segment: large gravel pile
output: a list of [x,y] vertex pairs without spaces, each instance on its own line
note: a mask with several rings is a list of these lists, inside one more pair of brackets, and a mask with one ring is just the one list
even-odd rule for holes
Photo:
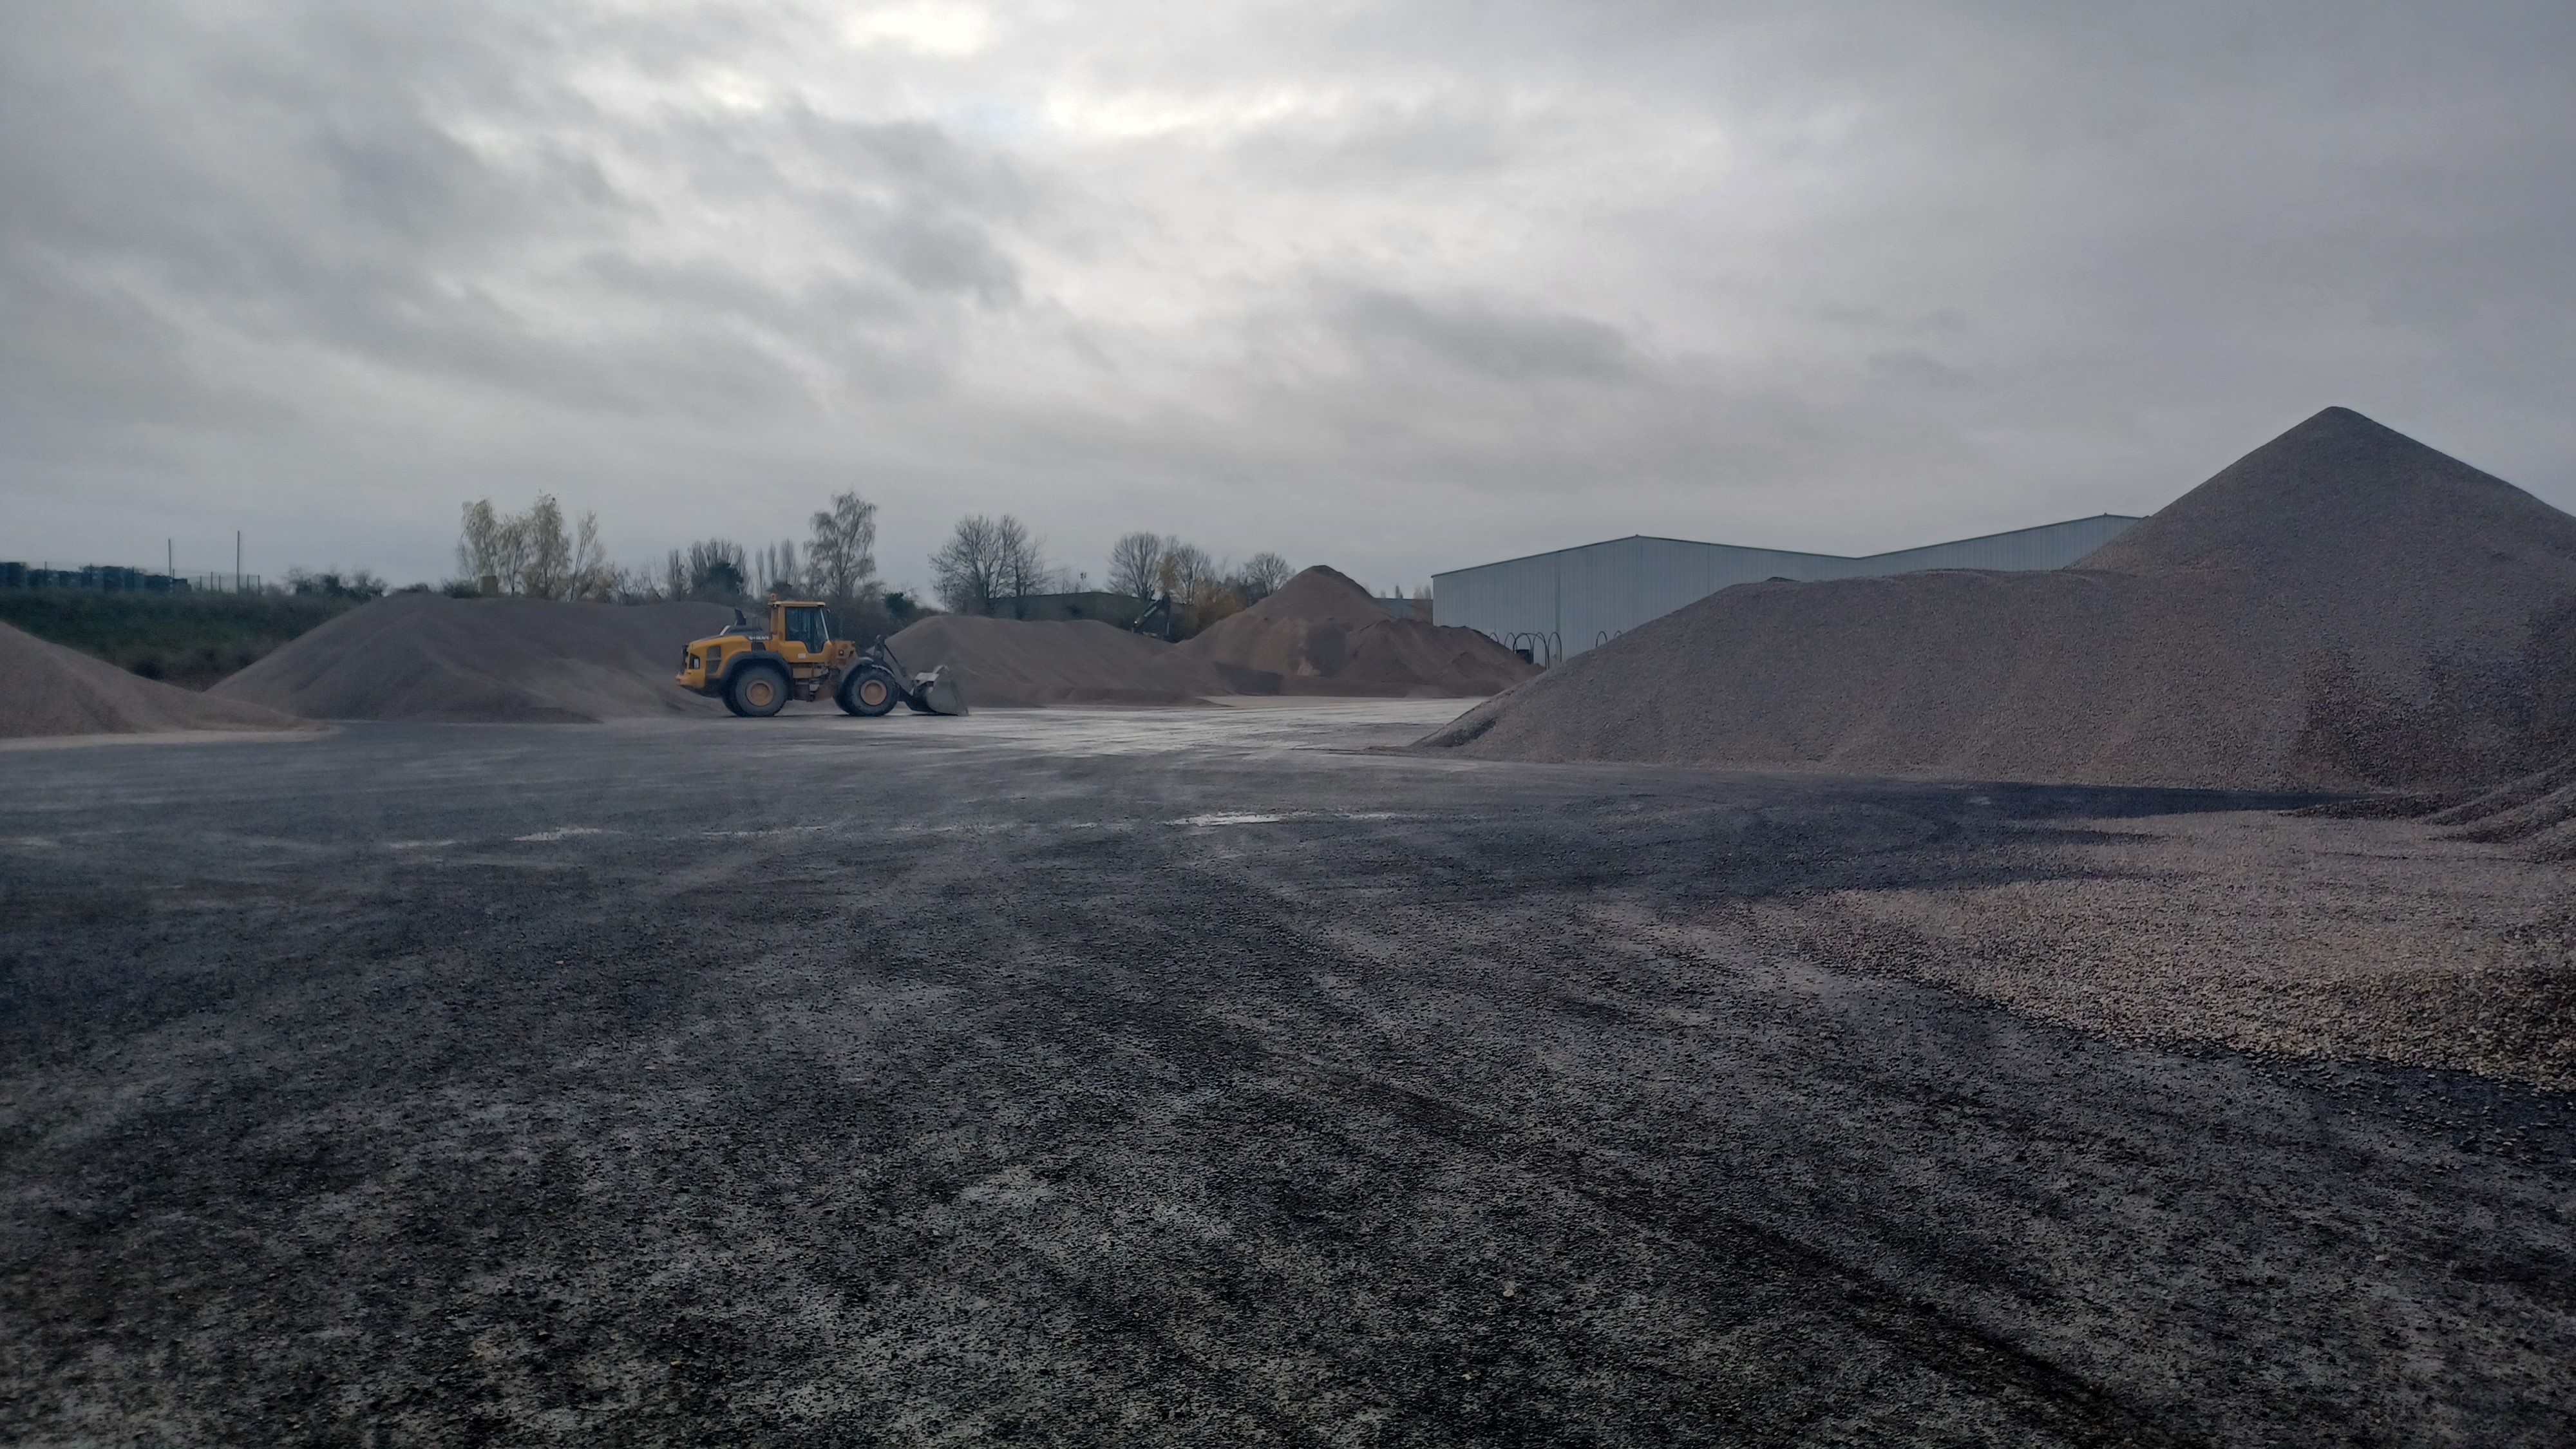
[[2544,621],[2529,645],[2528,693],[2507,702],[2524,707],[2530,721],[2526,733],[2544,762],[2538,768],[2454,803],[2428,817],[2458,840],[2520,843],[2530,855],[2547,860],[2576,860],[2576,603]]
[[2576,860],[2576,755],[2506,783],[2426,817],[2432,825],[2448,827],[2449,838],[2473,841],[2522,844],[2530,855],[2543,860]]
[[1473,630],[1398,618],[1376,603],[1363,587],[1333,569],[1317,565],[1302,572],[1277,592],[1180,645],[1184,651],[1230,670],[1277,676],[1276,692],[1299,694],[1488,696],[1532,677],[1536,669],[1488,637]]
[[464,599],[411,592],[394,595],[334,619],[215,686],[214,695],[319,719],[591,723],[620,718],[721,713],[722,705],[680,689],[675,682],[687,641],[714,633],[732,621],[733,611],[715,604],[676,603],[629,606],[522,599]]
[[1093,620],[1028,622],[966,615],[935,615],[910,625],[887,642],[906,670],[923,671],[945,664],[974,708],[1027,708],[1076,703],[1159,705],[1196,703],[1212,695],[1248,691],[1215,668],[1169,644]]
[[0,625],[0,673],[9,683],[0,693],[0,738],[209,730],[226,731],[290,730],[309,727],[306,722],[257,705],[213,697],[137,677],[100,660],[36,638],[8,625]]
[[1648,624],[1464,715],[1424,742],[1487,757],[1813,767],[1861,774],[2254,788],[2462,783],[2533,767],[2527,715],[2535,626],[2576,598],[2576,517],[2343,408],[2302,422],[2070,569],[2040,573],[1937,571],[1894,577],[1735,586]]

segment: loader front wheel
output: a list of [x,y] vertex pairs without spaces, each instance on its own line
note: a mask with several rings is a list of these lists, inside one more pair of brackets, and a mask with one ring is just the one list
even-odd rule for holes
[[882,668],[864,667],[853,672],[843,683],[835,700],[847,714],[868,718],[879,717],[889,712],[900,699],[902,691],[894,677]]
[[754,663],[741,668],[727,684],[726,702],[735,714],[752,717],[768,717],[778,714],[790,696],[789,682],[785,672],[772,663]]

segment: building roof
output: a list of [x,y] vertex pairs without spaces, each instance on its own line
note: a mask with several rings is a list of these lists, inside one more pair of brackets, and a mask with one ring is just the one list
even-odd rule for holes
[[1988,534],[1882,551],[1868,555],[1839,555],[1810,551],[1682,539],[1666,536],[1634,534],[1585,544],[1435,572],[1434,579],[1451,574],[1600,548],[1613,544],[1640,541],[1671,543],[1690,547],[1723,549],[1807,558],[1859,561],[1959,544],[1970,544],[2061,528],[2069,524],[2111,519],[2132,523],[2140,521],[2139,516],[2105,513]]

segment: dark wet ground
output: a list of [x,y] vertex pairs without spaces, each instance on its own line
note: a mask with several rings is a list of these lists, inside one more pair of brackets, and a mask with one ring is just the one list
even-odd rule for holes
[[1358,752],[1420,732],[1427,708],[729,721],[648,729],[357,726],[316,742],[0,752],[0,1440],[28,1443],[2143,1444],[2570,1444],[2576,1429],[2576,1112],[2570,1098],[2442,1074],[2113,1046],[1929,987],[1761,953],[1729,926],[1740,903],[1789,890],[2013,878],[2046,822],[2260,802],[2142,792],[1980,788],[1485,763]]

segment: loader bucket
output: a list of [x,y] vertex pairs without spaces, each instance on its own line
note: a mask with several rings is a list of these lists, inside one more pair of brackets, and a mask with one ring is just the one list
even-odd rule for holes
[[956,681],[948,677],[944,664],[926,674],[916,675],[906,703],[917,712],[936,715],[963,716],[970,712]]

